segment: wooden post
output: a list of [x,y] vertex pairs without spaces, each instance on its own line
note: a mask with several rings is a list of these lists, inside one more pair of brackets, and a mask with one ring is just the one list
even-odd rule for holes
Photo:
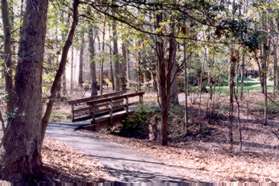
[[93,105],[91,107],[91,113],[92,119],[91,124],[94,124],[95,122],[95,109]]
[[128,96],[125,97],[126,101],[126,112],[128,115],[129,111],[129,105]]
[[112,125],[112,121],[113,109],[113,101],[114,100],[110,99],[110,105],[109,103],[110,111],[110,125]]
[[72,103],[71,107],[72,113],[72,122],[74,122],[74,105]]
[[139,96],[139,100],[140,104],[143,104],[143,94],[140,94]]

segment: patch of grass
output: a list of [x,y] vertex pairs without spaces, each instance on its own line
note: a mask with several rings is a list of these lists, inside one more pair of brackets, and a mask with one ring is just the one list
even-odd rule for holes
[[[253,80],[249,79],[251,80],[248,80],[244,81],[244,85],[243,90],[245,92],[261,92],[261,86],[259,81],[255,79]],[[216,86],[216,92],[217,92],[222,95],[229,95],[229,88],[226,84],[226,86]],[[272,92],[273,90],[273,85],[270,83],[269,82],[267,87],[268,91],[268,92]],[[240,82],[238,82],[239,90],[240,88]]]

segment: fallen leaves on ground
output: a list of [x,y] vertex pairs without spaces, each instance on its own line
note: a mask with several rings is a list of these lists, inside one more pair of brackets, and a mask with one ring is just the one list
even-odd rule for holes
[[[110,135],[97,133],[99,138],[126,145],[135,150],[149,155],[160,160],[165,164],[171,166],[176,166],[182,168],[186,179],[191,180],[197,180],[209,182],[234,181],[251,182],[268,182],[272,181],[277,182],[279,181],[279,157],[258,155],[254,153],[241,153],[235,154],[227,152],[221,152],[213,150],[204,150],[198,149],[199,144],[192,143],[188,146],[184,144],[184,146],[180,147],[175,144],[171,144],[167,147],[159,145],[156,143],[145,140],[131,139]],[[204,142],[196,142],[200,144]],[[198,146],[195,149],[194,145]]]
[[42,152],[44,165],[49,168],[57,171],[53,176],[64,181],[77,182],[75,181],[90,182],[94,182],[104,180],[109,180],[113,179],[107,175],[103,170],[103,166],[96,160],[83,154],[82,154],[60,142],[48,138],[44,142],[43,148]]

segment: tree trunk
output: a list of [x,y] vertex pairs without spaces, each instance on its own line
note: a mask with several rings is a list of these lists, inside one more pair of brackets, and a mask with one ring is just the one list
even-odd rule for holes
[[106,32],[106,18],[105,18],[103,26],[102,37],[102,54],[101,61],[100,76],[100,94],[103,95],[103,85],[104,77],[103,78],[104,71],[103,73],[104,69],[105,53],[105,38],[106,34],[105,36]]
[[173,32],[169,40],[169,62],[168,62],[170,66],[171,70],[171,85],[170,96],[170,100],[172,104],[177,105],[179,104],[178,95],[177,85],[176,81],[176,77],[178,69],[176,60],[176,56],[177,44],[176,40],[174,36],[174,25],[172,25]]
[[17,109],[14,118],[8,126],[5,134],[3,138],[3,144],[5,151],[3,168],[1,171],[8,179],[15,176],[20,179],[24,179],[36,176],[40,173],[40,169],[42,164],[41,158],[42,136],[41,132],[42,128],[41,118],[42,116],[42,67],[44,55],[44,49],[46,30],[48,4],[48,0],[32,1],[34,0],[27,0],[22,30],[20,37],[19,58],[16,74],[15,90],[17,101],[15,105]]
[[243,100],[243,94],[244,84],[244,80],[245,66],[245,53],[243,50],[242,56],[241,67],[240,69],[241,73],[240,71],[241,75],[241,86],[240,95],[240,99]]
[[[263,89],[264,99],[264,125],[266,125],[268,124],[268,120],[267,111],[268,107],[267,90],[267,82],[268,64],[270,52],[271,44],[270,36],[266,36],[266,38],[264,38],[264,41],[261,48],[262,54],[261,58],[262,72]],[[267,23],[269,18],[268,17],[266,12],[264,12],[262,16],[262,25],[264,30],[267,30],[268,28],[268,27]]]
[[234,101],[235,85],[235,81],[236,67],[239,60],[239,55],[238,51],[234,48],[231,48],[230,64],[229,77],[229,95],[230,105],[229,118],[230,124],[229,129],[230,147],[231,152],[233,149],[233,136],[234,112]]
[[[142,61],[142,53],[143,52],[139,51],[137,53],[138,62],[137,67],[137,91],[141,91],[142,85],[144,82],[143,75],[141,67]],[[140,44],[140,41],[139,42]]]
[[115,82],[114,77],[113,62],[113,57],[112,46],[111,41],[112,39],[111,30],[110,28],[112,27],[109,27],[110,42],[109,43],[109,56],[110,70],[110,74],[112,85],[112,90],[115,90],[115,84],[114,84]]
[[[59,42],[59,37],[58,39],[59,35],[58,29],[59,23],[59,19],[56,20],[55,31],[55,38],[56,42],[55,44],[56,46],[54,47],[58,48],[60,47]],[[62,93],[61,88],[62,90],[62,78],[58,84],[58,89],[56,97],[59,98],[61,98]],[[57,64],[58,66],[59,64],[59,56],[57,55],[53,55],[53,57],[55,60]]]
[[263,45],[263,55],[261,65],[262,63],[262,72],[263,86],[264,102],[264,125],[267,125],[268,121],[267,111],[268,107],[267,90],[267,72],[268,70],[267,63],[269,55],[269,49],[270,45],[268,41],[266,41]]
[[[158,62],[157,60],[158,76],[158,82],[159,94],[161,110],[161,119],[160,138],[160,142],[163,146],[168,144],[168,124],[169,100],[169,96],[168,92],[170,91],[170,77],[171,77],[169,72],[167,76],[167,61],[165,60],[164,43],[163,38],[157,37],[156,40],[156,50],[157,56]],[[156,16],[157,20],[157,28],[160,28],[160,24],[162,21],[162,15],[161,13]]]
[[8,116],[13,112],[13,107],[14,95],[13,86],[12,67],[12,52],[11,33],[11,27],[9,15],[9,8],[7,0],[1,0],[2,18],[3,23],[4,39],[4,54],[5,52],[4,59],[5,63],[4,64],[4,69],[5,85],[5,89],[7,93],[8,96],[7,101],[7,113],[9,113]]
[[127,56],[126,71],[126,88],[129,88],[130,87],[129,83],[130,77],[130,52],[128,48],[127,49]]
[[121,78],[122,90],[126,90],[127,88],[127,82],[128,66],[127,68],[128,62],[128,50],[127,43],[126,41],[122,41],[122,51],[123,61],[121,65],[122,67],[121,73],[122,77]]
[[183,53],[184,69],[184,87],[185,99],[185,103],[184,120],[184,131],[186,135],[188,131],[189,120],[188,111],[188,68],[187,64],[188,66],[187,59],[187,51],[186,40],[184,40],[183,47]]
[[62,76],[62,95],[65,96],[67,95],[67,86],[66,77],[66,73],[64,72]]
[[[121,87],[121,65],[119,60],[118,43],[117,23],[118,22],[114,19],[113,19],[112,24],[113,43],[113,56],[114,74],[115,75],[114,82],[115,90],[118,91],[120,91]],[[113,11],[113,15],[114,15],[116,10],[114,8]]]
[[79,86],[82,87],[83,85],[83,69],[84,53],[84,45],[85,41],[84,37],[84,33],[82,33],[81,38],[80,54],[79,67],[79,79],[78,83],[79,81]]
[[70,87],[71,95],[73,93],[74,81],[73,77],[74,75],[74,48],[72,45],[71,56],[71,74]]
[[95,54],[95,40],[96,36],[94,36],[94,30],[95,29],[91,28],[89,30],[89,44],[90,60],[90,66],[91,82],[91,96],[96,96],[98,93],[97,76],[96,73]]
[[274,67],[273,65],[274,70],[273,68],[274,80],[274,93],[276,93],[279,89],[279,79],[278,74],[279,76],[278,71],[279,71],[278,68],[278,52],[277,54],[278,50],[277,52],[278,48],[278,37],[277,35],[274,39],[273,52],[274,53],[273,58],[273,63]]

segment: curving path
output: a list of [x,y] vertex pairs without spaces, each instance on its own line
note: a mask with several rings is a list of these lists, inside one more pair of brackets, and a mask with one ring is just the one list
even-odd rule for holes
[[73,148],[79,150],[79,151],[100,161],[111,175],[115,177],[117,181],[126,182],[172,182],[170,183],[189,182],[183,179],[183,175],[181,173],[183,168],[174,166],[165,165],[164,162],[154,159],[149,156],[145,154],[140,154],[130,149],[123,145],[99,139],[93,133],[89,135],[80,131],[73,131],[79,124],[62,123],[64,124],[50,124],[47,130],[47,135],[55,139],[60,141]]

